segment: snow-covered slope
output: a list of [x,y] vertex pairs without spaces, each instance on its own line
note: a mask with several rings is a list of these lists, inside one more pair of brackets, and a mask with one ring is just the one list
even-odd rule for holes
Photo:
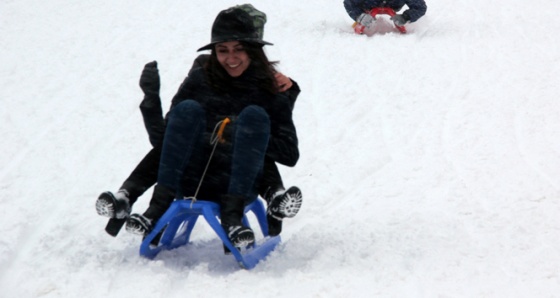
[[[408,26],[409,34],[381,33],[368,37],[354,35],[341,1],[326,1],[256,1],[251,4],[269,14],[264,38],[276,45],[266,48],[271,59],[280,61],[280,69],[299,83],[302,89],[294,114],[300,139],[302,157],[296,168],[281,168],[286,185],[300,185],[304,194],[304,207],[295,219],[286,220],[281,247],[252,271],[239,270],[232,257],[222,255],[221,246],[208,227],[199,223],[191,246],[163,253],[153,262],[138,256],[139,238],[124,232],[111,239],[103,230],[106,220],[96,215],[93,204],[100,191],[116,190],[150,146],[137,108],[142,96],[137,82],[144,64],[155,59],[159,63],[165,109],[197,54],[195,50],[209,41],[211,24],[219,11],[242,1],[42,1],[1,1],[0,6],[0,132],[2,139],[0,159],[0,288],[3,297],[289,297],[557,297],[560,287],[560,105],[558,100],[560,69],[558,2],[535,0],[528,7],[526,1],[515,0],[502,4],[479,0],[461,1],[430,0],[426,17]],[[143,212],[152,190],[134,208]]]

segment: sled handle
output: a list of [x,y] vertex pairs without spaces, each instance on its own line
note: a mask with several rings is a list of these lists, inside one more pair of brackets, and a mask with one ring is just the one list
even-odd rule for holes
[[[386,7],[375,7],[377,8],[373,8],[368,12],[371,16],[375,17],[379,14],[384,14],[388,15],[392,17],[396,15],[396,13],[393,9]],[[362,34],[366,27],[362,25],[356,22],[355,22],[353,26],[355,32],[359,34]],[[406,33],[406,29],[405,26],[397,26],[395,23],[395,27],[402,33]]]

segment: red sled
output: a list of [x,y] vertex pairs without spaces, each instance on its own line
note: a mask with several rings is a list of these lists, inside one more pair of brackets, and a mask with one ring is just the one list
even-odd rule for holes
[[[384,14],[388,15],[392,17],[396,15],[396,13],[393,9],[384,7],[381,7],[377,8],[373,8],[373,9],[369,11],[369,14],[375,18],[378,14]],[[363,34],[364,31],[366,27],[356,22],[354,26],[353,25],[355,33],[359,34]],[[402,34],[406,33],[406,29],[405,26],[399,26],[395,24],[395,28],[397,28]]]

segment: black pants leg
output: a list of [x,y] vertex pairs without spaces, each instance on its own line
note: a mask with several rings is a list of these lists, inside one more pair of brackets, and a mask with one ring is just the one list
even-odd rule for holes
[[160,163],[161,147],[153,147],[148,153],[140,162],[129,176],[124,182],[121,187],[121,189],[126,189],[129,193],[130,203],[133,204],[137,199],[140,196],[148,189],[154,185],[157,181],[159,164]]
[[258,189],[258,193],[263,199],[270,188],[274,193],[279,190],[283,190],[284,188],[283,182],[279,172],[278,167],[274,160],[265,157],[263,169],[262,176],[259,182]]

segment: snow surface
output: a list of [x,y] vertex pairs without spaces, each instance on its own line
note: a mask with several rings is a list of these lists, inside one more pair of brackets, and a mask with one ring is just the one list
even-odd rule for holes
[[[0,159],[0,297],[480,297],[560,297],[560,104],[558,99],[560,70],[558,1],[535,1],[429,0],[427,16],[409,26],[407,35],[390,32],[387,19],[372,37],[354,35],[341,1],[261,0],[252,3],[269,15],[264,39],[276,45],[265,48],[271,59],[281,61],[280,70],[296,80],[302,89],[294,115],[300,139],[301,158],[296,168],[281,168],[286,184],[301,186],[305,204],[297,217],[286,221],[281,246],[252,271],[239,269],[231,256],[223,256],[221,245],[208,226],[197,224],[192,245],[160,254],[154,262],[138,256],[140,239],[124,231],[113,239],[103,231],[107,219],[97,216],[93,205],[100,191],[115,191],[150,147],[138,107],[142,94],[137,82],[144,64],[155,59],[159,62],[165,111],[197,54],[195,50],[209,41],[212,21],[220,10],[243,2],[223,0],[158,1],[136,0],[120,1],[4,0],[0,2],[0,133],[2,140]],[[142,213],[149,200],[151,189],[134,208]]]

